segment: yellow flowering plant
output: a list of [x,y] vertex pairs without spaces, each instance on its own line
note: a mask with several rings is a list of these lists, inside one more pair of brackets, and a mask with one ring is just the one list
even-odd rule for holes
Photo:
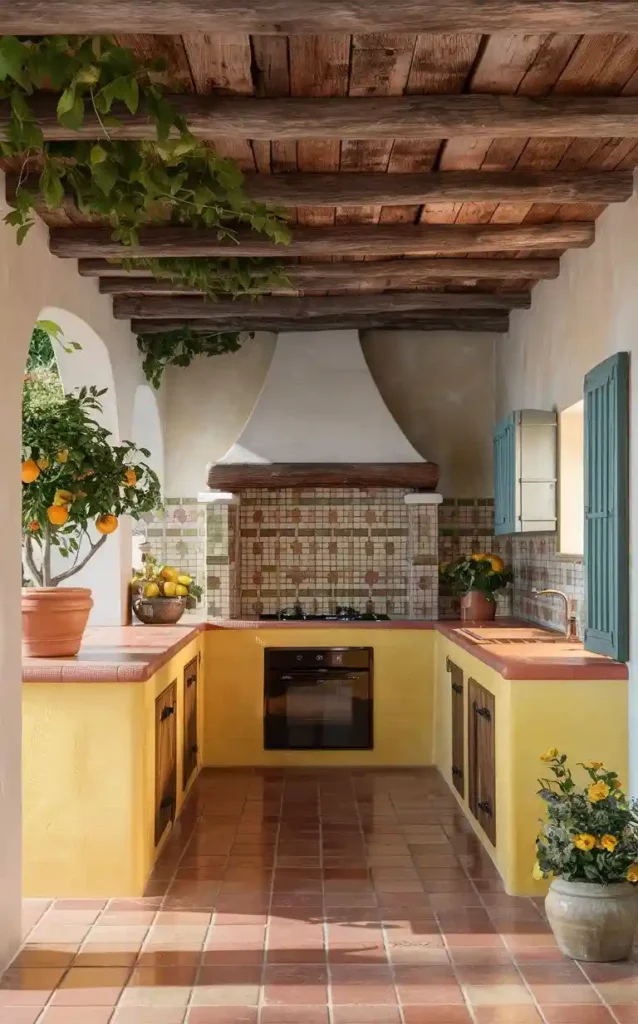
[[537,858],[533,872],[535,878],[560,877],[566,880],[608,884],[626,881],[638,884],[638,804],[627,798],[616,772],[607,770],[600,760],[577,764],[584,774],[583,785],[578,785],[567,763],[567,757],[556,748],[550,748],[540,757],[555,778],[540,779],[538,794],[547,806],[547,820],[542,823],[536,842]]

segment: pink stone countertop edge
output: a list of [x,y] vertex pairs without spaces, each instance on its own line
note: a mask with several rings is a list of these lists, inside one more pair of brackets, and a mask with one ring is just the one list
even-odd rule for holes
[[[302,629],[312,632],[328,629],[364,630],[436,630],[508,680],[571,680],[628,679],[627,665],[601,657],[562,643],[513,646],[498,643],[478,644],[458,633],[461,623],[451,621],[405,620],[350,622],[341,623],[218,619],[186,625],[156,626],[88,627],[81,651],[76,658],[46,659],[24,658],[22,676],[24,682],[128,683],[146,681],[204,630],[239,629],[260,631]],[[519,620],[503,619],[493,625],[504,627],[521,624]]]

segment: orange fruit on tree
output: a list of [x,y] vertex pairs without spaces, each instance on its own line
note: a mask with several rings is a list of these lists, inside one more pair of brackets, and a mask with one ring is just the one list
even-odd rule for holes
[[74,498],[73,492],[66,490],[60,489],[56,491],[54,497],[54,505],[67,505],[71,504]]
[[37,464],[34,460],[30,459],[23,462],[21,468],[21,476],[22,482],[28,484],[34,482],[39,476],[41,474]]
[[38,459],[36,463],[38,467],[42,472],[48,469],[50,465],[49,457],[45,456],[39,459]]
[[29,524],[29,529],[32,533],[37,532],[40,530],[40,525],[38,521],[39,520],[32,520]]
[[62,449],[57,452],[56,457],[56,461],[62,464],[66,463],[68,460],[69,453],[68,449]]
[[131,468],[128,468],[125,474],[125,480],[128,486],[132,487],[136,485],[137,480],[137,476],[135,470]]
[[97,517],[95,526],[99,533],[108,535],[112,533],[118,528],[118,520],[116,516],[112,514],[104,514]]
[[69,517],[69,512],[65,505],[52,505],[47,510],[47,515],[51,524],[57,526],[61,526],[65,524]]

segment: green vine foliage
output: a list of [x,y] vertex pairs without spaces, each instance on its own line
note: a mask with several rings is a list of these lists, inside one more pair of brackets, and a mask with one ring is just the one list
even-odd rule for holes
[[155,388],[159,388],[165,368],[170,364],[183,367],[188,366],[194,357],[202,355],[207,357],[237,351],[246,337],[253,337],[252,333],[235,331],[229,332],[197,332],[185,326],[171,331],[138,335],[137,340],[138,347],[143,356],[143,368],[146,377]]
[[[222,157],[191,134],[186,123],[169,100],[159,79],[163,62],[140,62],[130,49],[118,46],[111,37],[55,36],[28,39],[6,36],[0,38],[0,98],[9,102],[11,115],[0,150],[3,157],[21,158],[21,168],[13,208],[4,220],[17,228],[18,243],[22,241],[35,219],[35,195],[40,192],[49,208],[58,208],[70,192],[81,212],[108,221],[115,239],[127,246],[136,246],[141,226],[155,222],[181,224],[215,231],[218,238],[232,245],[238,227],[245,226],[284,246],[290,234],[282,214],[248,198],[243,189],[243,175],[234,161]],[[250,294],[258,295],[286,278],[275,260],[174,258],[165,260],[132,258],[123,260],[125,268],[144,267],[154,275],[203,292],[206,296]],[[32,97],[43,90],[58,93],[57,120],[65,127],[78,130],[88,112],[98,118],[102,130],[99,140],[45,141],[31,104]],[[109,132],[119,124],[117,112],[126,108],[132,115],[143,109],[157,131],[155,141],[114,139]],[[166,360],[183,366],[184,346],[180,345]]]

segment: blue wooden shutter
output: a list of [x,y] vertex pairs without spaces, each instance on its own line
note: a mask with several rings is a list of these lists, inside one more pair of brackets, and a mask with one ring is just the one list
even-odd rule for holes
[[515,426],[513,413],[497,424],[494,435],[494,507],[495,521],[494,530],[495,534],[509,534],[515,531],[515,479],[516,467]]
[[586,612],[585,649],[626,662],[629,657],[629,556],[628,533],[629,496],[628,445],[629,421],[629,353],[619,352],[594,368],[585,376],[584,399],[585,544],[584,553]]

